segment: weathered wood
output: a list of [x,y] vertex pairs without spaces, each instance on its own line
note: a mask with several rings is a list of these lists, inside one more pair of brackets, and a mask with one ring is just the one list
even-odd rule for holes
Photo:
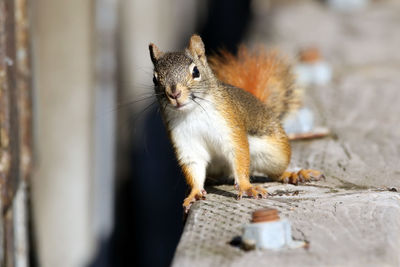
[[[304,186],[282,185],[275,183],[262,183],[271,195],[265,200],[244,199],[238,202],[234,198],[236,193],[231,185],[208,187],[207,200],[195,203],[191,210],[172,266],[400,266],[400,197],[397,191],[400,186],[400,109],[399,70],[400,62],[398,50],[400,42],[398,23],[400,19],[400,4],[388,1],[375,3],[365,11],[349,15],[333,12],[314,2],[291,5],[279,8],[270,18],[269,39],[286,51],[292,51],[306,44],[318,44],[335,68],[335,78],[331,84],[307,89],[307,103],[314,110],[320,124],[328,126],[334,132],[331,137],[317,140],[293,142],[292,167],[313,168],[323,170],[327,179]],[[283,218],[291,220],[294,238],[310,241],[310,250],[296,249],[275,252],[264,250],[244,252],[227,244],[234,236],[242,234],[242,226],[250,221],[251,211],[266,206],[278,208]],[[265,22],[259,17],[254,26],[253,37],[265,27]],[[392,43],[387,44],[385,37]]]
[[32,81],[31,58],[30,33],[30,19],[28,9],[28,0],[15,0],[15,34],[16,56],[16,86],[18,90],[19,130],[20,156],[20,172],[21,180],[28,180],[30,176],[32,168],[32,137],[33,120],[32,109]]
[[1,146],[0,157],[2,158],[3,168],[0,172],[0,196],[2,199],[2,208],[3,214],[0,215],[3,221],[4,231],[4,247],[4,260],[1,264],[8,267],[15,265],[14,256],[14,229],[12,216],[13,210],[9,209],[18,186],[19,176],[19,135],[17,95],[16,80],[15,57],[16,59],[15,36],[14,1],[0,1],[0,17],[4,17],[1,26],[1,53],[0,60],[2,81],[0,86],[2,102],[0,113],[1,119],[0,125],[1,139],[0,138]]
[[30,61],[28,28],[29,24],[27,0],[6,1],[0,0],[0,196],[1,200],[0,217],[1,237],[0,248],[0,266],[27,266],[27,243],[26,196],[27,192],[25,183],[20,182],[28,178],[31,167],[31,133],[32,123]]
[[17,188],[19,177],[19,145],[18,110],[17,97],[15,60],[16,56],[15,43],[14,3],[14,1],[0,1],[1,16],[3,20],[0,26],[1,28],[0,36],[1,40],[0,70],[1,82],[0,129],[1,135],[0,139],[1,145],[0,158],[1,156],[0,177],[0,183],[1,197],[3,198],[4,212],[9,207]]

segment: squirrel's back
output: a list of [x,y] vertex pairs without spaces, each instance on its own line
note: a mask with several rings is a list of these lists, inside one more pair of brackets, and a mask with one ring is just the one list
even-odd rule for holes
[[241,45],[236,56],[227,51],[223,50],[218,54],[211,56],[208,60],[213,71],[217,78],[223,82],[243,89],[251,93],[268,106],[282,120],[290,113],[297,110],[301,104],[301,92],[295,85],[295,80],[289,65],[275,51],[269,52],[264,48],[260,46],[250,51],[245,47]]

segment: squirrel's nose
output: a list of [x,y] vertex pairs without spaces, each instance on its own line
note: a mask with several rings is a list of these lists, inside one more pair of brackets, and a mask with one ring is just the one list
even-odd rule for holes
[[179,98],[181,96],[182,92],[181,90],[175,90],[174,92],[170,92],[168,93],[169,97],[175,99],[175,100]]

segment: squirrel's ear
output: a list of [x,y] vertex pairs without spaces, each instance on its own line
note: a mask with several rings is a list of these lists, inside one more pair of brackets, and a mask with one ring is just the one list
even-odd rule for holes
[[151,43],[150,42],[149,46],[151,61],[152,59],[152,61],[154,65],[157,61],[163,54],[155,44]]
[[197,57],[198,58],[205,64],[206,60],[205,53],[205,47],[203,42],[200,36],[196,34],[193,34],[190,40],[188,49],[192,55]]

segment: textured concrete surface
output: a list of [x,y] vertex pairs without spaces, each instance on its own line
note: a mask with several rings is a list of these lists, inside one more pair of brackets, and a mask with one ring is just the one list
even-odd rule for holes
[[[316,113],[320,124],[328,126],[334,134],[330,137],[311,141],[297,141],[293,143],[292,167],[313,168],[323,170],[327,180],[301,186],[285,185],[274,183],[261,184],[270,192],[269,198],[264,200],[244,199],[238,202],[234,198],[236,193],[231,185],[209,187],[207,200],[195,203],[188,217],[184,232],[174,258],[173,266],[382,266],[400,266],[400,196],[396,190],[400,187],[400,67],[400,33],[400,3],[395,1],[374,1],[366,9],[347,14],[331,10],[319,2],[308,1],[284,5],[274,8],[274,12],[263,6],[263,1],[257,1],[256,19],[249,35],[249,43],[260,41],[277,46],[292,56],[302,46],[317,45],[334,68],[334,79],[330,84],[307,89],[307,103]],[[233,237],[242,233],[242,226],[250,220],[251,212],[259,207],[276,207],[284,217],[291,221],[294,238],[310,241],[310,247],[276,252],[262,250],[244,252],[227,244]]]
[[[398,248],[400,244],[400,199],[398,193],[372,190],[333,189],[325,184],[317,186],[304,186],[282,185],[273,183],[266,186],[272,196],[264,200],[244,199],[240,201],[235,200],[232,186],[220,186],[209,189],[209,196],[206,201],[197,202],[193,207],[189,216],[184,233],[175,255],[174,266],[351,266],[399,266],[400,260]],[[289,219],[292,225],[293,238],[310,242],[309,250],[303,248],[278,251],[259,250],[246,252],[227,244],[233,237],[242,234],[242,226],[250,221],[252,211],[265,207],[276,207],[280,212],[280,217]]]

